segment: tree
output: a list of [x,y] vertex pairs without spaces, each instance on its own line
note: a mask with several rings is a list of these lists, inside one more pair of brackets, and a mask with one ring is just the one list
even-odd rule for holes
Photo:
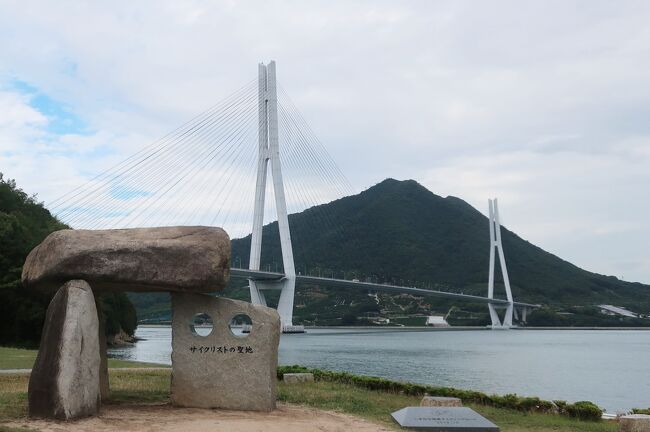
[[[6,180],[0,172],[0,345],[36,346],[39,342],[47,307],[54,293],[44,293],[25,289],[21,282],[22,267],[29,252],[43,240],[51,232],[68,227],[51,215],[49,211],[34,196],[30,196],[17,186],[14,180]],[[133,306],[124,293],[106,293],[96,296],[106,322],[106,331],[109,336],[118,333],[120,328],[129,334],[133,334],[137,321]]]

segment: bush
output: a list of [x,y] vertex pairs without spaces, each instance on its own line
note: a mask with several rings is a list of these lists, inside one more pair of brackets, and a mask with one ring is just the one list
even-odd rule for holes
[[596,405],[589,401],[580,401],[573,404],[566,405],[566,412],[570,417],[577,418],[581,420],[597,421],[602,418],[603,411]]
[[316,381],[335,382],[373,390],[416,396],[422,396],[427,395],[432,396],[455,397],[460,398],[463,402],[509,409],[526,412],[549,413],[555,413],[580,419],[596,421],[601,420],[602,410],[591,402],[585,401],[568,404],[564,401],[548,401],[542,400],[537,397],[521,397],[515,394],[497,395],[488,395],[482,392],[444,387],[439,387],[393,381],[377,377],[361,376],[343,372],[336,372],[317,369],[311,369],[297,365],[291,366],[280,366],[277,370],[277,375],[280,380],[285,373],[312,373]]
[[650,408],[644,409],[635,408],[631,410],[633,414],[641,414],[650,415]]

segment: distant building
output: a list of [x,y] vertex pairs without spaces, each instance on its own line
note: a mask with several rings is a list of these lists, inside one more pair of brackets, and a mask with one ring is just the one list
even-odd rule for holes
[[428,316],[426,322],[426,326],[439,327],[448,327],[450,326],[443,316],[437,316],[431,315],[433,316]]
[[600,305],[598,306],[603,314],[612,315],[616,315],[633,318],[638,318],[638,314],[632,312],[624,308],[611,305]]

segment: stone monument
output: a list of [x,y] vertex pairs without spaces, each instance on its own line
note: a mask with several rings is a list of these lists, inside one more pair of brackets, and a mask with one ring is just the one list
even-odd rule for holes
[[224,289],[229,279],[230,259],[230,241],[228,235],[221,228],[203,227],[162,227],[154,228],[103,230],[63,230],[52,233],[28,255],[23,269],[22,282],[25,287],[46,290],[55,290],[68,280],[81,279],[89,283],[94,290],[131,291],[158,291],[206,293]]
[[54,418],[64,420],[97,414],[100,406],[99,372],[100,368],[99,333],[99,323],[93,295],[90,286],[82,280],[73,280],[66,283],[57,291],[48,308],[40,348],[30,378],[28,390],[29,416]]
[[[172,293],[172,404],[187,407],[218,408],[241,410],[270,411],[275,408],[276,392],[276,374],[280,329],[280,318],[276,310],[245,302],[199,294],[188,294]],[[196,332],[192,324],[195,315],[204,314],[212,318],[213,328],[209,334],[202,336]],[[230,327],[231,320],[238,315],[247,315],[252,323],[249,333],[234,332]]]
[[[30,416],[69,420],[98,413],[101,399],[109,394],[104,335],[98,317],[93,291],[168,291],[173,293],[173,317],[174,351],[172,358],[173,377],[172,400],[179,405],[197,407],[214,407],[259,410],[272,410],[275,405],[275,382],[280,325],[278,314],[272,309],[243,302],[213,297],[203,294],[223,290],[228,283],[230,267],[230,240],[223,229],[199,226],[106,230],[62,230],[51,234],[29,254],[23,267],[22,282],[27,289],[58,290],[48,308],[38,356],[30,378],[28,395]],[[218,327],[210,338],[197,339],[189,325],[194,309],[212,314]],[[247,336],[230,333],[228,322],[234,315],[244,313],[254,321],[252,329]],[[202,398],[192,396],[201,392]]]
[[393,418],[401,427],[421,431],[444,432],[499,432],[500,428],[468,407],[406,407],[391,414]]

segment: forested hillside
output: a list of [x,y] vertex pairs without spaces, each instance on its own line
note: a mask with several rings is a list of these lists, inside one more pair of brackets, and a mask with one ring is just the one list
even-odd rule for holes
[[[363,192],[289,216],[296,266],[299,272],[399,284],[486,295],[489,252],[488,220],[484,215],[459,198],[437,196],[416,182],[388,179]],[[603,303],[620,305],[645,314],[650,313],[650,286],[622,281],[614,277],[588,272],[530,243],[503,227],[502,239],[514,295],[517,300],[550,305],[554,311],[563,310],[567,315],[557,315],[548,311],[539,312],[540,324],[621,325],[618,320],[609,321],[592,306]],[[357,318],[383,312],[392,315],[426,314],[434,310],[445,313],[453,304],[439,299],[423,299],[402,295],[379,295],[303,286],[297,289],[295,314],[298,321],[312,324],[351,323]],[[262,268],[274,271],[282,269],[277,222],[264,226]],[[232,261],[234,266],[247,267],[250,245],[249,237],[232,240]],[[168,316],[169,304],[159,301],[136,298],[136,305],[151,318]],[[459,304],[457,311],[474,323],[488,322],[485,307]],[[247,299],[246,290],[240,288],[246,281],[235,281],[225,295]],[[565,319],[568,315],[583,316],[572,320]],[[502,285],[497,287],[497,292],[502,295]]]
[[[289,216],[297,268],[320,268],[323,274],[330,274],[332,269],[357,274],[359,278],[372,276],[382,282],[404,280],[435,283],[437,287],[479,294],[486,292],[489,244],[488,221],[485,216],[461,199],[451,196],[444,198],[434,194],[413,180],[403,181],[388,179],[357,195],[345,198]],[[650,305],[650,286],[622,281],[614,277],[588,272],[541,249],[502,227],[502,239],[514,295],[518,300],[545,304],[593,304],[598,302],[634,305],[642,301]],[[262,262],[266,265],[281,261],[276,222],[264,227]],[[249,237],[233,240],[233,260],[241,259],[243,266],[247,266],[250,243]]]
[[[23,264],[28,253],[50,233],[67,227],[56,219],[34,198],[18,188],[14,181],[4,179],[0,172],[0,345],[14,345],[33,346],[38,344],[40,337],[47,307],[54,293],[46,294],[24,289],[20,281]],[[106,330],[109,337],[123,330],[128,334],[133,334],[136,323],[135,309],[125,294],[103,294],[97,298],[102,314],[106,322]]]

